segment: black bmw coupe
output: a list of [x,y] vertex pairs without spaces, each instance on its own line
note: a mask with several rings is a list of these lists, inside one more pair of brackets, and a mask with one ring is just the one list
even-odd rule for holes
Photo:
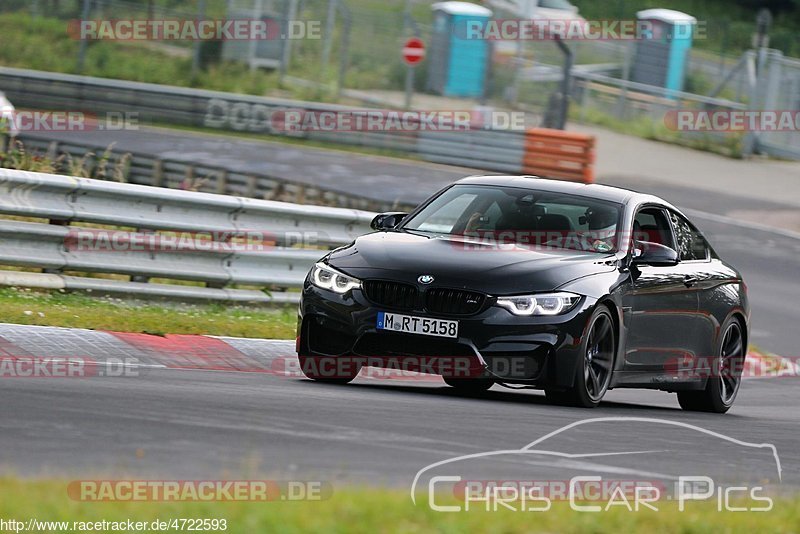
[[552,402],[594,408],[611,387],[649,388],[675,392],[683,409],[724,413],[732,406],[740,385],[749,332],[749,309],[746,287],[739,272],[723,261],[682,212],[658,197],[607,186],[581,184],[528,177],[486,176],[465,178],[441,190],[409,214],[392,212],[375,216],[372,232],[328,254],[311,269],[305,282],[299,309],[297,351],[303,373],[314,380],[347,383],[365,366],[438,374],[450,385],[472,393],[497,385],[543,389]]

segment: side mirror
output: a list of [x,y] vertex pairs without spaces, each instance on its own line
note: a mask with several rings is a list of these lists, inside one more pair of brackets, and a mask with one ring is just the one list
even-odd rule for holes
[[636,241],[634,244],[632,264],[637,265],[664,266],[673,266],[679,263],[678,253],[674,249],[654,242]]
[[374,230],[387,230],[395,227],[409,214],[404,212],[388,212],[384,213],[381,213],[375,216],[369,226]]

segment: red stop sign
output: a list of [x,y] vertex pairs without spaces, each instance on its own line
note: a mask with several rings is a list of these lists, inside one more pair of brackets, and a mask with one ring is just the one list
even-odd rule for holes
[[422,40],[416,37],[410,37],[405,43],[402,50],[402,56],[405,63],[410,66],[413,66],[421,62],[425,56],[425,46]]

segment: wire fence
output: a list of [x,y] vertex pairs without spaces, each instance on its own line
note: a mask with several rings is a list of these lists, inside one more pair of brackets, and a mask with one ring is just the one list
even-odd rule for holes
[[[315,23],[321,28],[319,38],[298,38],[287,42],[257,43],[255,56],[269,58],[275,61],[254,65],[276,68],[283,62],[282,73],[319,87],[322,98],[329,89],[347,88],[370,91],[403,91],[407,70],[399,55],[405,37],[415,34],[430,44],[432,31],[432,0],[385,1],[377,0],[4,0],[0,5],[0,12],[23,11],[33,15],[65,20],[92,19],[174,19],[263,17],[285,26],[290,19]],[[487,88],[487,99],[541,107],[547,105],[552,75],[563,62],[563,56],[552,42],[493,42],[493,56]],[[703,95],[736,64],[741,51],[749,48],[755,24],[721,17],[703,21],[706,46],[697,46],[690,51],[686,90]],[[570,43],[578,68],[621,78],[633,55],[631,42],[593,41]],[[203,60],[247,58],[249,45],[232,43],[196,43],[185,40],[157,41],[151,46],[161,52],[190,58],[194,47]],[[781,51],[787,56],[800,55],[800,41],[794,33],[778,28],[770,33],[770,47]],[[607,18],[624,17],[639,4],[633,0],[615,0],[589,9],[587,16],[602,13]],[[426,86],[427,64],[423,63],[415,72],[415,86],[422,91]],[[533,91],[523,87],[538,81],[543,82]],[[742,77],[731,84],[735,87],[744,83]],[[520,97],[533,92],[537,99]],[[230,49],[226,55],[221,52],[222,48]]]
[[[764,72],[767,79],[766,88],[761,92],[759,104],[761,109],[772,110],[800,110],[800,60],[782,57],[778,54],[772,53]],[[785,131],[773,131],[761,132],[757,137],[757,144],[775,156],[793,159],[800,159],[800,129]]]
[[[403,107],[408,70],[401,58],[402,43],[414,34],[430,45],[435,40],[431,0],[7,0],[0,4],[0,12],[23,11],[30,14],[67,21],[77,19],[137,19],[258,18],[275,23],[284,36],[293,21],[315,26],[320,30],[315,38],[281,39],[258,43],[230,42],[156,41],[136,44],[192,63],[192,73],[214,63],[239,60],[254,69],[265,70],[280,79],[272,86],[240,84],[246,92],[263,94],[272,89],[290,90],[292,96],[309,100],[336,101],[391,107]],[[417,109],[470,109],[483,105],[527,111],[528,127],[552,124],[552,114],[561,97],[564,54],[553,41],[490,42],[490,60],[483,98],[445,98],[425,94],[430,87],[430,57],[414,69],[413,84]],[[605,124],[615,121],[632,121],[649,135],[663,122],[662,112],[673,104],[668,95],[642,90],[629,82],[638,43],[629,41],[578,41],[568,43],[574,57],[574,81],[570,94],[573,120]],[[742,66],[742,56],[735,51],[749,48],[755,24],[727,17],[724,13],[704,21],[705,39],[689,51],[684,90],[696,97],[678,100],[693,106],[707,97],[719,100],[718,106],[731,109],[752,99],[752,73]],[[599,5],[579,3],[586,18],[629,18],[640,7],[640,0],[610,0]],[[794,67],[790,61],[780,75],[789,81],[773,83],[780,96],[772,99],[789,109],[795,100]],[[779,27],[770,33],[770,47],[781,49],[787,55],[800,52],[800,40]],[[711,143],[720,143],[726,153],[731,139],[713,138]],[[700,7],[694,0],[685,0],[687,13]],[[78,54],[85,54],[87,45],[81,44]],[[130,46],[125,43],[111,43],[115,46]]]

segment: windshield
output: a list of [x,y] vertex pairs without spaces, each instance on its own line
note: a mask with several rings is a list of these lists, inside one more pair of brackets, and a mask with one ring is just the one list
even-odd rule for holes
[[492,243],[571,249],[591,252],[606,253],[615,252],[621,208],[619,204],[579,196],[512,187],[468,185],[456,185],[447,190],[402,225],[403,229],[441,235],[456,235],[479,239]]

